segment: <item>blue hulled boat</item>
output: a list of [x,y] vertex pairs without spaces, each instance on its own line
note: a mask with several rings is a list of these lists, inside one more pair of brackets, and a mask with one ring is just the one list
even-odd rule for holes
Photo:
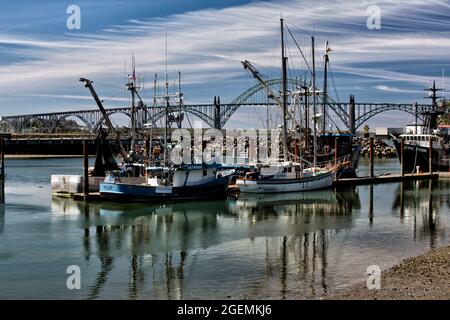
[[122,181],[119,173],[115,171],[111,172],[100,185],[100,191],[101,197],[109,200],[120,201],[143,201],[180,200],[223,199],[227,197],[228,185],[232,175],[224,175],[220,165],[216,164],[189,164],[171,168],[155,167],[147,167],[145,180],[141,183],[129,183]]

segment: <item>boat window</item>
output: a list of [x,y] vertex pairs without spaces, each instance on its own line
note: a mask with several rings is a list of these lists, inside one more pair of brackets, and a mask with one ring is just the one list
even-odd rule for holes
[[207,170],[203,170],[203,176],[206,176],[207,174]]

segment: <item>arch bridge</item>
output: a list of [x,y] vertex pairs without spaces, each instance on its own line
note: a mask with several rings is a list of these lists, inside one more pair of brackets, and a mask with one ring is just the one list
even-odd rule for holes
[[[353,98],[347,103],[338,103],[327,97],[326,113],[334,119],[338,119],[342,125],[341,129],[353,132],[368,120],[377,114],[388,111],[403,111],[422,119],[421,113],[432,110],[432,106],[424,104],[378,103],[355,102]],[[198,117],[211,127],[218,128],[223,128],[233,115],[240,107],[276,105],[273,99],[267,98],[266,89],[259,83],[246,90],[230,103],[222,104],[215,99],[212,104],[188,104],[181,106],[180,111]],[[74,117],[82,121],[90,132],[96,132],[105,121],[99,108],[90,110],[78,110],[59,112],[31,114],[1,117],[0,124],[9,131],[20,132],[35,123],[39,131],[48,132],[54,132],[62,125],[64,120],[70,117]],[[136,108],[136,118],[139,127],[149,122],[155,124],[165,116],[165,106],[146,107],[141,105]],[[122,114],[131,118],[131,107],[106,108],[108,115]],[[266,81],[272,88],[274,92],[280,92],[281,80],[276,78]],[[292,91],[299,84],[297,80],[289,79],[288,86]],[[317,107],[322,108],[323,102],[318,97]],[[179,110],[178,106],[172,108]]]

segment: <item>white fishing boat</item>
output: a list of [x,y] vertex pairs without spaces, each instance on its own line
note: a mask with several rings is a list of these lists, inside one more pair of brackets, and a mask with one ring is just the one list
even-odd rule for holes
[[314,168],[303,169],[300,163],[283,162],[278,165],[271,165],[261,166],[256,172],[248,173],[245,178],[237,179],[236,184],[242,193],[273,193],[296,192],[324,189],[331,187],[334,179],[334,171],[328,169]]
[[[314,140],[313,147],[313,162],[311,163],[300,157],[300,162],[289,161],[292,157],[289,151],[287,124],[288,113],[287,106],[287,96],[290,94],[287,89],[287,58],[285,54],[284,27],[284,20],[281,18],[281,46],[282,68],[282,87],[281,96],[275,99],[283,111],[283,162],[273,163],[258,166],[256,171],[247,173],[245,177],[236,179],[236,185],[242,193],[274,193],[297,192],[323,189],[332,187],[333,182],[336,169],[340,167],[338,162],[333,166],[327,165],[319,166],[317,162],[317,132],[316,98],[314,48],[314,37],[312,37],[312,55],[313,59],[312,80],[313,112],[313,136]],[[252,65],[247,60],[243,62],[245,68],[251,72],[254,78],[258,79],[263,85],[265,84],[260,75]],[[274,96],[273,91],[270,95]],[[291,120],[294,117],[290,115]]]

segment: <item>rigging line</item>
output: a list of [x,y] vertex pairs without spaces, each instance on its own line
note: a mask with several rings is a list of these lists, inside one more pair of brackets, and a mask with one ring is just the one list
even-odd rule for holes
[[286,24],[286,29],[287,29],[294,42],[301,54],[309,70],[312,72],[312,70],[308,63],[304,54],[294,37],[290,30],[288,26]]
[[340,102],[340,101],[337,90],[334,78],[334,74],[332,70],[330,62],[328,62],[329,73],[331,78],[334,90],[336,95],[337,101],[339,104]]

